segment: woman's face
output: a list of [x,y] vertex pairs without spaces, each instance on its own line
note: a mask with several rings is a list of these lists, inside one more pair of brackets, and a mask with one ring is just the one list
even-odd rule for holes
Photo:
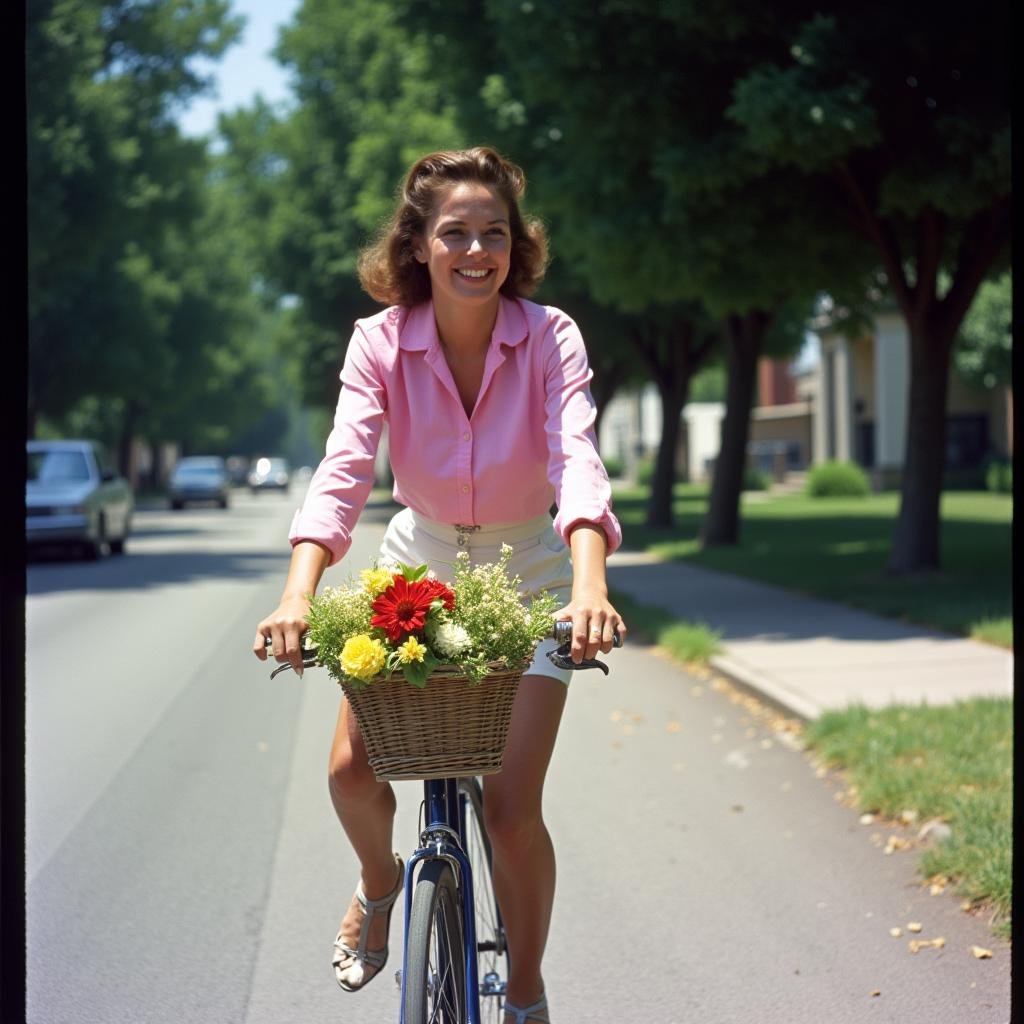
[[479,182],[462,182],[455,184],[441,194],[422,235],[416,239],[414,250],[416,258],[428,268],[434,301],[480,304],[497,302],[499,290],[510,272],[511,238],[508,206],[495,190]]

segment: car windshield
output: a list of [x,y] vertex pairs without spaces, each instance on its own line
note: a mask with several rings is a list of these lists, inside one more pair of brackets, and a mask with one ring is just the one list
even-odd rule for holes
[[222,470],[215,466],[193,465],[195,466],[180,466],[175,469],[174,474],[175,478],[190,477],[216,478],[222,475]]
[[35,482],[79,482],[91,480],[88,464],[84,454],[78,451],[49,450],[51,451],[28,451],[28,480]]

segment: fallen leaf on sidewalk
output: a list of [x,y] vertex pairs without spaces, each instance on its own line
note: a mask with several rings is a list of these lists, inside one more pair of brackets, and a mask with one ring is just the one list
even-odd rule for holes
[[945,876],[939,875],[931,879],[930,889],[929,890],[931,895],[938,895],[944,892],[950,880]]
[[894,938],[899,938],[902,934],[902,929],[898,927],[894,927],[889,930],[890,936]]
[[975,945],[971,947],[974,957],[978,959],[985,959],[992,958],[994,952],[979,946]]
[[895,835],[890,835],[885,847],[884,852],[887,856],[897,850],[908,849],[913,845],[912,841],[900,837]]
[[908,825],[915,823],[918,817],[918,811],[911,809],[901,811],[899,818],[902,823]]
[[865,825],[870,825],[874,823],[874,815],[867,813],[861,816],[859,820],[860,824]]
[[669,721],[666,725],[666,731],[670,733],[676,733],[680,731],[681,727],[680,723],[677,721]]
[[916,954],[919,950],[929,948],[935,948],[940,949],[944,947],[946,941],[942,936],[937,938],[928,940],[910,940],[908,945],[910,952]]
[[879,989],[875,989],[870,992],[870,996],[873,997],[878,997],[881,995],[881,991]]
[[622,717],[622,712],[616,709],[611,712],[610,719],[614,724],[620,721]]
[[919,922],[909,922],[907,926],[908,931],[915,933],[920,933],[923,929],[923,925]]

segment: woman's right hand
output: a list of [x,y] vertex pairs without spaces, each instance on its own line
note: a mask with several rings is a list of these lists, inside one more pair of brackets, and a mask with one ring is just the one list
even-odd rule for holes
[[303,671],[301,647],[301,639],[307,628],[306,617],[309,611],[310,601],[305,597],[284,598],[277,609],[258,624],[252,650],[259,660],[265,661],[267,657],[266,638],[271,638],[273,655],[278,662],[288,662],[300,677]]

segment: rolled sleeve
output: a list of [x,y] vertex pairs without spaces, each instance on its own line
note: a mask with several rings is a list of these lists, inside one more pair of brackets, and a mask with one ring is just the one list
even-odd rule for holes
[[612,510],[610,481],[597,451],[595,430],[596,410],[589,388],[592,377],[582,337],[575,323],[564,315],[551,327],[550,348],[545,359],[545,427],[548,443],[548,477],[554,489],[557,512],[553,526],[567,544],[573,527],[584,522],[600,526],[605,533],[609,554],[615,551],[622,543],[621,527]]
[[332,430],[327,440],[325,456],[312,477],[302,506],[294,516],[288,538],[292,546],[302,541],[316,541],[330,552],[329,566],[337,563],[349,550],[352,532],[374,484],[374,465],[387,408],[386,389],[369,340],[357,323],[347,350],[340,378],[342,384]]

